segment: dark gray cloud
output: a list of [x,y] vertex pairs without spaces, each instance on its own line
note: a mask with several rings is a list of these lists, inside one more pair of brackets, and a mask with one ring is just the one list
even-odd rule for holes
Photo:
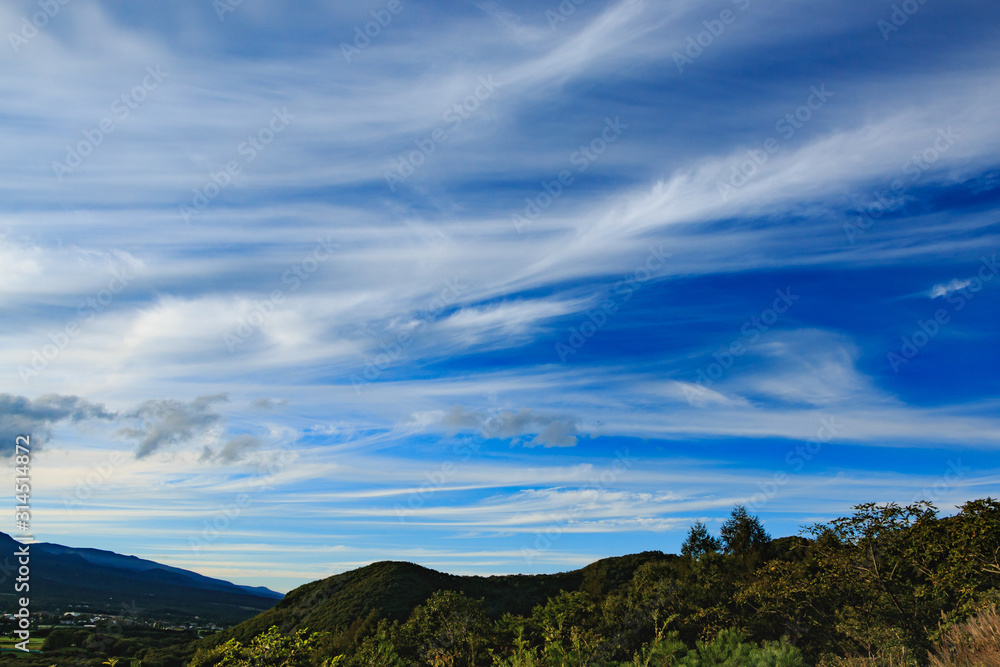
[[93,403],[76,396],[50,394],[41,396],[33,400],[26,397],[0,393],[0,443],[4,443],[0,450],[0,455],[5,456],[12,452],[14,447],[7,447],[5,443],[13,443],[16,437],[30,435],[34,446],[41,445],[52,438],[52,427],[61,422],[74,423],[91,420],[111,421],[117,417],[116,413],[108,410],[102,405]]
[[[187,402],[172,400],[149,400],[128,411],[118,412],[76,396],[50,394],[34,398],[0,393],[0,457],[7,458],[13,451],[13,443],[18,436],[30,435],[33,447],[39,447],[52,438],[52,429],[59,423],[73,424],[94,421],[128,425],[120,427],[116,432],[119,437],[137,441],[136,458],[143,458],[165,447],[186,443],[207,436],[224,427],[226,418],[215,410],[213,406],[229,401],[225,393],[199,397]],[[216,449],[205,446],[202,461],[227,464],[241,461],[250,453],[261,448],[262,440],[255,436],[243,434],[232,437]],[[253,404],[260,409],[272,409],[282,406],[286,402],[260,399]]]
[[225,393],[199,397],[187,403],[175,400],[149,400],[122,416],[141,422],[137,426],[121,428],[118,432],[122,437],[137,440],[139,444],[135,454],[136,458],[144,458],[162,448],[188,441],[205,434],[222,425],[226,421],[223,416],[212,409],[212,405],[229,401]]
[[260,449],[263,443],[260,438],[247,434],[242,434],[229,439],[224,446],[217,451],[208,447],[204,448],[201,459],[202,461],[228,464],[241,461],[249,454]]
[[251,407],[258,410],[270,411],[279,409],[284,407],[288,404],[288,400],[279,400],[267,398],[258,398],[251,402]]
[[529,440],[520,443],[527,447],[541,446],[546,447],[571,447],[577,445],[579,432],[574,418],[564,415],[545,415],[523,408],[516,412],[504,411],[493,413],[471,410],[467,411],[457,404],[441,421],[441,425],[454,432],[477,430],[485,437],[508,438],[520,438],[526,436],[534,436]]
[[465,411],[461,405],[455,405],[449,413],[444,416],[440,423],[452,432],[474,430],[480,430],[487,415],[474,411]]

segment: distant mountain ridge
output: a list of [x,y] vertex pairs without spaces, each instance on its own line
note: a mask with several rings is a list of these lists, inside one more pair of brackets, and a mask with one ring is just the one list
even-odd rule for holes
[[227,581],[211,578],[194,572],[131,556],[122,555],[114,552],[90,548],[75,548],[49,543],[38,543],[32,546],[33,551],[55,555],[74,554],[79,556],[94,565],[114,567],[139,572],[146,572],[157,569],[182,575],[200,584],[203,588],[231,592],[235,588],[257,596],[280,600],[284,595],[266,588],[237,585]]
[[[141,558],[98,549],[69,547],[50,543],[35,543],[30,546],[30,597],[33,611],[65,612],[69,610],[121,614],[125,609],[130,613],[161,620],[188,621],[196,618],[225,625],[238,623],[272,607],[283,595],[267,588],[243,586]],[[17,568],[12,555],[20,543],[0,531],[0,605],[9,611],[13,606],[15,594],[13,583]]]

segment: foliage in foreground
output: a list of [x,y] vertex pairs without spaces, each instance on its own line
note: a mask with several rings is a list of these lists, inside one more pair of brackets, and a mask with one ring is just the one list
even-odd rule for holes
[[289,636],[281,634],[277,627],[272,627],[266,632],[253,638],[249,644],[245,645],[234,639],[212,649],[198,652],[190,664],[197,667],[262,667],[266,666],[299,667],[332,667],[341,663],[342,657],[323,658],[324,641],[329,636],[325,633],[309,633],[305,630],[300,630]]
[[302,628],[270,629],[245,642],[235,640],[200,650],[190,667],[261,665],[366,667],[379,666],[518,667],[612,665],[699,667],[706,665],[793,667],[801,665],[881,667],[919,665],[942,667],[1000,664],[1000,627],[990,605],[1000,601],[1000,502],[987,499],[967,503],[956,516],[941,518],[931,503],[856,506],[854,515],[806,529],[807,538],[770,539],[757,519],[738,506],[716,539],[699,523],[693,527],[681,557],[664,555],[643,560],[622,579],[591,580],[579,590],[562,591],[525,614],[498,613],[484,601],[453,590],[437,590],[403,620],[369,617],[349,635],[340,627],[313,634]]
[[[481,664],[499,667],[538,667],[572,665],[611,664],[595,663],[583,638],[573,632],[568,647],[558,642],[547,642],[541,650],[531,647],[521,638],[505,656],[489,648],[483,660],[477,652],[475,635],[435,638],[428,644],[420,644],[423,661],[404,660],[390,634],[378,631],[372,641],[366,643],[347,665],[398,666],[417,664],[450,666]],[[733,630],[725,630],[709,641],[699,641],[694,648],[688,649],[677,637],[676,633],[662,634],[636,652],[631,661],[614,663],[622,666],[731,667],[802,667],[805,663],[799,650],[785,641],[763,643],[762,647],[748,642],[745,636]],[[245,647],[234,640],[196,657],[191,667],[298,666],[340,666],[345,656],[323,659],[307,648],[308,644],[321,633],[309,637],[299,634],[281,649],[274,648],[281,636],[275,627],[266,632],[266,640]],[[295,645],[304,649],[296,652]]]
[[930,660],[931,667],[961,667],[967,665],[980,665],[984,667],[1000,667],[1000,616],[995,607],[991,608],[960,624],[953,626],[944,634],[940,646]]

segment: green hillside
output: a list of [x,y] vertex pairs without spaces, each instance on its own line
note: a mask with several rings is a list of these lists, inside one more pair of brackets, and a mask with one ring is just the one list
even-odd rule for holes
[[804,529],[805,536],[771,539],[758,519],[737,506],[716,537],[699,524],[692,526],[680,556],[654,551],[598,561],[579,570],[551,575],[475,577],[449,575],[409,563],[382,562],[299,587],[273,608],[195,646],[191,667],[227,667],[231,665],[299,665],[305,667],[345,667],[449,665],[453,667],[543,667],[573,665],[758,666],[902,667],[991,665],[1000,658],[1000,620],[992,609],[1000,599],[1000,502],[988,499],[966,503],[957,515],[943,518],[929,502],[906,506],[866,504],[856,506],[854,515]]
[[436,591],[457,591],[473,599],[484,599],[486,615],[495,619],[507,612],[520,615],[530,614],[532,609],[562,591],[584,591],[599,596],[631,580],[636,569],[644,563],[670,560],[678,557],[654,551],[640,554],[605,559],[571,572],[542,575],[514,575],[485,577],[451,575],[406,562],[384,561],[304,585],[290,592],[274,607],[213,638],[215,644],[233,637],[243,642],[275,625],[285,634],[300,629],[336,633],[358,627],[367,619],[405,620]]
[[793,667],[977,667],[1000,663],[1000,532],[1000,501],[985,499],[966,503],[957,515],[941,517],[931,503],[858,505],[853,515],[806,528],[803,536],[771,539],[758,519],[737,506],[715,537],[699,522],[692,526],[679,556],[655,551],[600,560],[576,571],[545,575],[455,576],[405,562],[381,562],[301,586],[268,610],[228,630],[192,643],[168,645],[159,638],[118,638],[101,653],[88,648],[87,639],[54,630],[41,655],[21,663],[47,667],[52,664],[99,665],[106,656],[140,660],[143,667],[236,667],[241,665],[313,667],[398,667],[447,665],[451,667],[535,667],[657,665],[668,667],[746,666]]

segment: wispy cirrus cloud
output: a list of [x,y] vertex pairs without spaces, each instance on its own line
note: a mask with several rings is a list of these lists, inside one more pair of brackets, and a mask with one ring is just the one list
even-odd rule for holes
[[961,290],[971,285],[972,281],[969,279],[960,280],[958,279],[954,279],[949,282],[935,285],[930,291],[929,294],[930,298],[934,299],[946,296],[953,292]]
[[[210,4],[188,0],[142,8],[100,0],[73,0],[20,50],[1,49],[0,111],[11,134],[0,163],[5,211],[0,217],[0,367],[18,368],[86,317],[46,369],[26,385],[13,374],[0,407],[0,438],[28,428],[45,439],[36,474],[67,494],[127,444],[134,451],[71,516],[51,504],[38,517],[66,541],[128,550],[144,515],[161,517],[147,548],[168,557],[260,478],[267,486],[201,563],[251,581],[253,568],[280,561],[277,551],[226,561],[248,542],[303,547],[283,586],[319,573],[306,548],[349,543],[341,567],[397,555],[484,573],[529,568],[518,556],[535,531],[571,513],[575,526],[528,569],[566,567],[596,555],[591,534],[615,532],[614,551],[678,546],[687,520],[717,518],[799,457],[804,467],[762,510],[773,531],[795,532],[799,518],[835,514],[861,500],[908,498],[933,484],[950,462],[974,468],[942,496],[949,504],[988,490],[1000,435],[994,361],[997,292],[989,281],[899,374],[884,359],[934,313],[998,248],[997,8],[971,0],[930,4],[887,42],[876,26],[886,9],[858,0],[821,7],[783,0],[655,3],[631,0],[577,4],[574,11],[511,0],[461,6],[435,2],[409,6],[349,63],[340,50],[372,8],[305,1],[289,7],[245,2],[221,22]],[[680,73],[675,60],[725,7],[739,16]],[[643,463],[598,492],[589,486],[615,450],[640,452]],[[0,25],[16,31],[33,2],[0,0]],[[832,418],[839,432],[808,462],[794,448],[814,445],[821,422]],[[551,200],[519,235],[510,218],[539,197]],[[214,183],[220,192],[187,221],[178,208]],[[791,286],[802,299],[772,322],[774,291]],[[258,312],[253,336],[231,351],[223,338]],[[128,287],[103,304],[111,270],[134,270]],[[82,146],[91,153],[61,181],[53,166]],[[671,259],[634,289],[651,247]],[[403,159],[422,163],[393,191],[385,178]],[[281,133],[260,134],[278,107],[293,117]],[[600,134],[609,118],[629,126],[611,145]],[[278,450],[289,452],[290,464],[261,477]],[[585,342],[562,361],[554,346],[571,339]],[[807,106],[815,88],[830,92],[820,110]],[[309,259],[319,239],[331,249],[322,263]],[[485,100],[474,96],[483,79],[499,84]],[[350,379],[375,368],[360,396]],[[142,84],[150,69],[166,74],[155,89]],[[116,129],[92,141],[106,117]],[[719,183],[746,180],[722,197]],[[221,186],[231,161],[242,169]]]

